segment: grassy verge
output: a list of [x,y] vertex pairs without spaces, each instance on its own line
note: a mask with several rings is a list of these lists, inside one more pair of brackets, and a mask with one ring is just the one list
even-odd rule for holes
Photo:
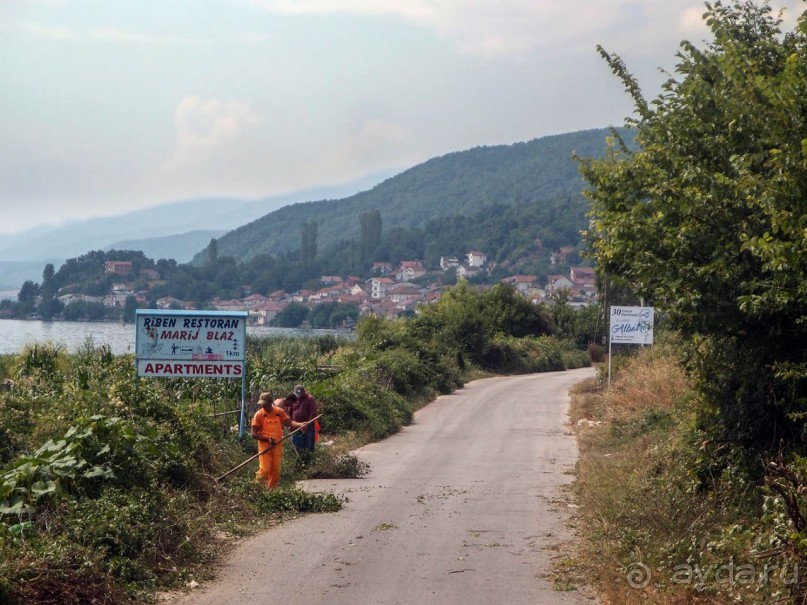
[[[798,563],[802,560],[790,546],[795,529],[786,512],[787,502],[766,482],[749,478],[728,462],[712,475],[714,450],[699,427],[705,412],[680,362],[677,345],[667,342],[637,352],[634,356],[615,362],[610,387],[603,368],[599,376],[578,386],[573,394],[571,420],[578,437],[580,457],[573,489],[579,507],[575,525],[581,541],[577,561],[564,564],[575,572],[571,581],[593,584],[605,604],[764,603],[802,603],[793,596],[801,593]],[[793,490],[794,501],[804,497]],[[559,568],[556,575],[568,574]]]

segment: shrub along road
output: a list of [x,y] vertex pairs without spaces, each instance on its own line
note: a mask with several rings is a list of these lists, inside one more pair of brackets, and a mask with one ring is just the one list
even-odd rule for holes
[[357,456],[371,464],[371,472],[362,479],[309,481],[304,484],[307,489],[343,494],[348,500],[341,512],[299,518],[247,540],[234,551],[219,571],[219,581],[170,601],[176,605],[282,603],[286,605],[317,603],[339,604],[437,604],[501,603],[516,604],[592,603],[579,592],[556,592],[548,576],[558,545],[570,537],[565,524],[569,508],[560,500],[577,456],[576,442],[567,427],[568,391],[573,384],[595,374],[591,367],[577,370],[477,380],[451,395],[442,396],[416,414],[413,423],[388,439],[356,450]]

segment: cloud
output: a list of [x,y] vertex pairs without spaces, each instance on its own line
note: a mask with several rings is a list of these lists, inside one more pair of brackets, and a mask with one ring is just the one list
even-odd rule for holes
[[327,167],[332,170],[336,166],[337,172],[344,171],[354,173],[359,171],[370,162],[377,168],[389,165],[400,165],[400,160],[395,150],[399,149],[410,141],[411,137],[406,128],[402,125],[396,122],[377,117],[365,117],[350,133],[324,160],[323,168]]
[[253,0],[253,4],[273,13],[304,16],[309,15],[345,14],[364,16],[386,16],[400,18],[418,26],[431,29],[451,42],[460,53],[480,56],[517,58],[544,49],[580,46],[582,40],[586,40],[588,49],[593,39],[610,37],[614,32],[628,31],[640,38],[651,38],[659,33],[651,28],[659,19],[636,19],[637,15],[650,13],[664,15],[662,21],[669,34],[685,34],[692,25],[686,14],[695,7],[702,14],[704,9],[701,0],[608,0],[578,0],[572,5],[554,0],[432,0]]
[[210,167],[221,154],[227,154],[235,149],[239,140],[253,128],[264,120],[246,104],[237,100],[226,101],[215,99],[204,100],[195,95],[188,95],[181,100],[174,113],[174,119],[177,135],[176,147],[163,163],[160,170],[165,175],[176,175],[186,173],[195,173]]
[[120,28],[108,27],[103,28],[94,28],[87,31],[88,38],[94,41],[121,44],[159,45],[182,46],[197,43],[187,38],[179,36],[159,36],[129,31]]
[[3,28],[6,31],[16,31],[36,37],[62,41],[73,41],[80,40],[82,36],[79,32],[73,29],[62,27],[47,26],[36,22],[22,22],[12,26],[7,26]]

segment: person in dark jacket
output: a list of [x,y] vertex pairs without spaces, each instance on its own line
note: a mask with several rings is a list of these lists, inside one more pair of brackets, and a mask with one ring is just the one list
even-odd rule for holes
[[310,422],[318,415],[318,407],[315,398],[307,391],[303,385],[299,384],[294,387],[293,392],[297,399],[292,408],[292,420],[301,423],[310,423],[303,429],[292,437],[292,441],[295,447],[300,450],[304,450],[313,452],[316,440],[316,431],[314,422]]

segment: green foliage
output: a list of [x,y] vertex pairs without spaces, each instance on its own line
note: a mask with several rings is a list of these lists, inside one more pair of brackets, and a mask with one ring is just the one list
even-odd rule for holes
[[338,328],[344,325],[346,321],[353,322],[354,325],[359,316],[359,310],[358,306],[335,302],[331,302],[318,305],[309,311],[306,319],[313,328]]
[[34,428],[34,421],[29,400],[19,398],[10,393],[0,397],[0,467],[8,462],[24,450],[27,444],[27,438],[32,432]]
[[155,586],[158,573],[167,571],[166,561],[182,562],[193,547],[187,537],[194,531],[190,517],[177,514],[179,507],[190,505],[187,498],[179,494],[169,497],[162,491],[125,486],[120,488],[108,489],[98,499],[87,499],[72,503],[68,506],[58,531],[65,540],[96,552],[103,553],[102,568],[124,583],[136,583]]
[[120,419],[96,416],[80,420],[67,431],[61,440],[49,440],[30,456],[19,458],[0,475],[0,516],[30,514],[36,506],[58,503],[63,497],[95,494],[104,482],[119,483],[129,486],[147,485],[166,461],[176,459],[179,451],[170,443],[159,439],[155,430],[148,427],[134,427]]
[[323,354],[323,350],[332,345],[332,341],[325,340],[283,337],[273,337],[262,339],[248,338],[248,367],[247,383],[249,392],[259,392],[274,389],[288,391],[297,383],[309,383],[320,378],[316,363],[318,357]]
[[598,304],[592,304],[580,307],[572,307],[569,303],[568,290],[561,290],[552,296],[552,302],[549,309],[554,329],[554,334],[560,338],[572,341],[576,347],[582,349],[586,348],[600,336],[606,334],[606,321],[603,316],[602,307]]
[[332,447],[332,443],[329,445],[317,447],[313,452],[297,453],[293,450],[284,454],[282,472],[285,478],[290,478],[294,480],[311,479],[338,479],[359,478],[365,476],[370,470],[370,465],[351,452],[345,452]]
[[515,338],[511,336],[500,335],[493,338],[486,353],[484,361],[484,368],[489,371],[504,374],[513,374],[553,371],[590,366],[590,359],[585,352],[569,346],[563,341],[551,336]]
[[264,490],[256,490],[257,501],[256,503],[258,511],[262,513],[293,512],[313,513],[332,512],[340,510],[341,502],[339,498],[332,494],[313,494],[302,489],[294,487],[286,487],[270,491]]
[[296,302],[291,302],[281,311],[280,311],[272,321],[272,325],[276,327],[299,327],[308,316],[309,312],[308,308],[304,305]]
[[17,369],[17,377],[29,377],[38,376],[44,378],[51,378],[55,377],[57,373],[61,346],[50,343],[33,343],[25,347],[22,353]]
[[[420,394],[427,396],[432,393],[449,393],[463,384],[460,356],[455,348],[437,338],[431,328],[439,329],[437,325],[419,319],[423,316],[418,316],[418,321],[411,319],[396,322],[372,317],[363,318],[357,327],[359,347],[364,356],[352,362],[356,366],[368,361],[373,367],[369,370],[388,383],[416,397]],[[391,351],[390,356],[384,355],[383,351]],[[413,378],[404,380],[404,375]]]
[[488,291],[480,292],[464,282],[446,292],[436,303],[425,308],[411,322],[409,330],[416,338],[430,342],[444,350],[453,350],[460,369],[466,362],[482,367],[492,338],[496,335],[520,337],[528,335],[539,335],[549,333],[550,321],[545,308],[533,305],[516,293],[512,286],[498,284]]
[[640,150],[632,153],[615,139],[608,159],[582,161],[581,169],[591,188],[593,226],[588,236],[596,263],[604,273],[619,275],[667,317],[672,327],[697,340],[690,364],[700,377],[700,388],[715,411],[709,436],[749,451],[749,464],[759,464],[756,452],[786,447],[803,451],[807,429],[807,362],[804,344],[807,334],[807,238],[805,234],[807,171],[804,159],[807,128],[801,118],[807,111],[807,36],[803,23],[793,32],[784,35],[768,4],[737,2],[709,5],[705,19],[715,38],[704,50],[684,42],[675,75],[652,105],[646,102],[618,56],[602,53],[634,98],[638,116],[634,123]]
[[324,427],[328,432],[340,433],[348,431],[357,431],[368,435],[374,440],[382,438],[396,432],[401,426],[409,423],[413,413],[412,407],[401,395],[378,384],[362,373],[342,373],[324,385],[320,385],[317,394],[320,405],[320,410],[325,416]]

